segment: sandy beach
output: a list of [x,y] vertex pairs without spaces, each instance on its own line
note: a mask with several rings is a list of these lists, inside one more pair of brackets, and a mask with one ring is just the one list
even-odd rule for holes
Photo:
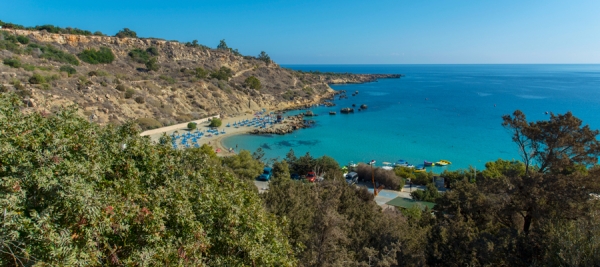
[[[237,116],[222,118],[222,126],[218,128],[219,131],[224,130],[227,134],[209,137],[204,136],[198,140],[198,145],[208,144],[216,151],[218,156],[228,156],[233,155],[238,152],[234,146],[233,149],[233,153],[229,152],[229,149],[223,145],[222,140],[230,136],[241,134],[246,134],[257,128],[251,127],[245,126],[237,128],[233,127],[226,127],[227,124],[233,125],[236,122],[253,119],[256,116],[253,114],[245,114]],[[187,123],[178,124],[146,131],[141,133],[142,136],[149,136],[151,140],[157,142],[163,134],[171,135],[175,132],[183,134],[188,132]],[[198,121],[197,129],[204,132],[209,129],[208,125],[209,125],[207,118]],[[277,125],[268,126],[275,128],[283,126],[282,124],[275,124]],[[268,111],[263,114],[268,114]],[[184,146],[180,146],[181,149]]]

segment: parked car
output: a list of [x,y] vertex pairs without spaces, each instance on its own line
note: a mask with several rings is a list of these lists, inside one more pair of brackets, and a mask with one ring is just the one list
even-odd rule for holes
[[306,176],[307,181],[312,183],[316,181],[317,176],[316,176],[315,172],[311,171],[312,172],[308,172],[308,174]]
[[347,183],[350,185],[354,184],[358,182],[358,174],[355,172],[351,172],[347,174],[345,178]]
[[299,180],[301,178],[299,174],[295,173],[291,174],[290,178],[294,180]]
[[272,175],[272,168],[268,167],[265,167],[262,174],[259,176],[259,180],[269,181],[271,179]]

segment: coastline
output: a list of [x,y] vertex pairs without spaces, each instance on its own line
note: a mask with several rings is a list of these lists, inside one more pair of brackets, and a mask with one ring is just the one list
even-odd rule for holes
[[[222,119],[222,125],[218,131],[225,130],[227,134],[200,138],[197,143],[201,146],[206,144],[211,146],[218,156],[228,156],[235,155],[239,150],[233,146],[233,152],[229,152],[230,148],[226,147],[223,142],[224,138],[236,135],[249,134],[257,128],[244,126],[239,128],[230,127],[226,127],[227,124],[232,124],[244,120],[249,120],[255,117],[254,113],[247,113],[243,114],[237,114],[233,116],[214,116],[192,121],[197,123],[197,129],[201,131],[205,131],[209,129],[208,124],[208,119],[216,117]],[[283,105],[277,105],[271,110],[265,108],[265,112],[284,112],[303,109],[313,105],[320,104],[334,99],[339,92],[331,89],[323,95],[309,100],[297,101],[293,104]],[[140,134],[142,136],[147,136],[156,143],[163,134],[171,135],[175,132],[182,134],[188,132],[187,123],[182,123],[145,131]],[[369,75],[356,75],[367,79],[353,82],[345,80],[338,80],[330,81],[326,84],[357,84],[368,83],[387,78],[399,78],[403,75],[387,75],[373,74]],[[276,129],[285,127],[288,123],[276,124],[267,127]]]

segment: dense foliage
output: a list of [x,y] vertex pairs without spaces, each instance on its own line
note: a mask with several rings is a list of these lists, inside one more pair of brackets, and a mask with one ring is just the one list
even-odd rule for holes
[[261,89],[261,83],[259,79],[254,76],[249,76],[249,77],[245,79],[244,84],[248,87],[252,89],[258,90]]
[[81,60],[87,63],[92,64],[108,64],[113,62],[115,58],[113,53],[111,49],[107,47],[102,47],[98,50],[92,49],[94,48],[84,50],[84,51],[77,55]]
[[[46,25],[31,27],[26,27],[22,25],[4,22],[0,21],[0,25],[4,28],[30,30],[45,31],[51,33],[69,34],[84,35],[92,35],[91,31],[85,30],[80,30],[82,29],[68,27],[64,28],[52,25]],[[103,36],[102,32],[96,32],[92,34],[94,35]]]
[[261,52],[258,56],[257,58],[262,61],[266,63],[268,66],[272,61],[266,52],[262,51]]
[[233,76],[233,71],[230,69],[224,66],[222,66],[219,70],[215,71],[210,74],[211,78],[215,78],[219,80],[224,80],[226,81]]
[[129,29],[130,28],[125,28],[121,30],[120,30],[115,36],[119,38],[137,38],[137,34],[136,32]]
[[0,203],[3,213],[0,230],[0,266],[120,266],[124,265],[155,266],[286,266],[295,265],[289,245],[276,224],[276,219],[264,211],[260,199],[248,184],[235,177],[199,149],[174,150],[167,145],[156,145],[140,135],[132,123],[117,127],[100,127],[77,115],[74,110],[64,110],[54,114],[22,113],[20,100],[12,96],[1,95],[0,100],[0,177]]
[[212,118],[210,121],[209,127],[220,127],[222,124],[222,120],[218,118]]
[[48,44],[44,46],[32,43],[28,45],[28,49],[38,49],[41,51],[41,55],[39,57],[59,62],[66,63],[73,65],[79,65],[79,62],[75,56],[64,51],[60,50],[53,46]]

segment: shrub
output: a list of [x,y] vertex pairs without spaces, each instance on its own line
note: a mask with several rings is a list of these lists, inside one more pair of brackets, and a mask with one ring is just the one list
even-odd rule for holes
[[91,49],[87,49],[77,55],[81,60],[87,63],[92,64],[108,64],[113,62],[115,58],[110,48],[105,47],[101,47],[99,50]]
[[6,65],[7,65],[13,68],[17,68],[21,67],[21,63],[19,59],[17,58],[7,58],[3,60],[3,64]]
[[371,171],[371,166],[364,164],[359,164],[357,171],[360,179],[364,181],[371,182],[373,176],[376,183],[383,184],[386,188],[396,190],[400,190],[404,185],[404,180],[401,178],[395,175],[394,171],[390,170],[386,170],[379,168],[374,167]]
[[159,128],[163,126],[160,122],[152,118],[141,118],[136,120],[137,124],[144,130],[154,129]]
[[23,64],[25,65],[22,65],[23,69],[27,71],[33,71],[35,70],[35,66],[27,64]]
[[55,61],[69,64],[78,66],[79,62],[75,56],[58,49],[51,45],[41,46],[34,44],[29,44],[29,46],[27,47],[34,48],[38,48],[42,51],[42,55],[39,57]]
[[146,68],[151,71],[158,71],[158,70],[160,67],[160,65],[159,65],[156,57],[153,57],[145,63]]
[[272,62],[270,58],[266,52],[262,51],[261,52],[258,57],[258,60],[260,60],[264,62],[268,65]]
[[219,127],[223,124],[222,123],[221,119],[217,118],[212,118],[211,123],[210,121],[209,127]]
[[202,79],[206,78],[208,75],[208,71],[207,71],[204,69],[200,67],[199,67],[195,69],[195,74],[197,78]]
[[233,74],[232,70],[226,67],[222,66],[219,70],[212,73],[211,74],[210,76],[219,80],[227,80],[233,76]]
[[145,51],[141,49],[137,48],[129,52],[128,55],[133,60],[136,62],[140,63],[145,64],[150,58],[149,54]]
[[163,80],[164,80],[170,84],[174,84],[176,82],[174,78],[169,76],[164,75],[160,75],[159,78]]
[[137,38],[137,34],[136,32],[131,30],[127,28],[123,28],[125,29],[119,31],[115,36],[119,38]]
[[17,41],[22,44],[28,44],[29,42],[29,38],[25,37],[27,36],[20,35],[16,37]]
[[115,89],[119,91],[124,92],[127,90],[126,86],[122,84],[118,84]]
[[426,190],[416,190],[412,192],[411,193],[411,197],[416,200],[431,202],[435,202],[441,195],[433,183],[427,183],[426,188]]
[[261,89],[261,83],[259,79],[254,76],[251,76],[245,79],[244,84],[248,87],[252,89],[256,89],[257,90]]
[[193,122],[189,122],[187,126],[187,128],[193,130],[197,128],[197,123]]
[[153,46],[152,46],[148,48],[147,47],[146,52],[149,54],[153,56],[158,56],[159,54],[159,53],[157,48]]
[[145,99],[141,96],[137,96],[134,100],[139,104],[141,104],[145,103]]
[[127,89],[125,92],[125,98],[128,99],[133,98],[131,97],[135,94],[135,90],[131,89]]
[[46,81],[45,77],[37,73],[34,73],[32,77],[29,78],[29,82],[32,84],[39,84],[46,83]]

